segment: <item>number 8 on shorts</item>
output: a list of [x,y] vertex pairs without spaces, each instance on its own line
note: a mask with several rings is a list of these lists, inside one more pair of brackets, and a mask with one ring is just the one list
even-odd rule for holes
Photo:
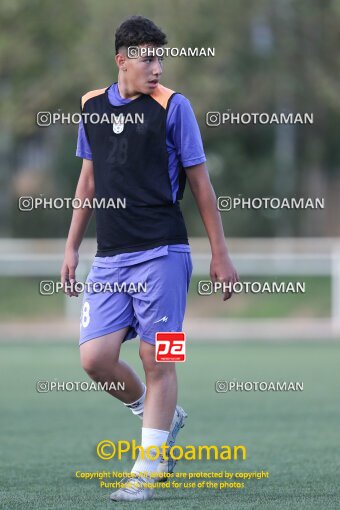
[[83,305],[81,317],[81,323],[83,328],[85,328],[89,325],[90,321],[90,306],[89,302],[85,301]]

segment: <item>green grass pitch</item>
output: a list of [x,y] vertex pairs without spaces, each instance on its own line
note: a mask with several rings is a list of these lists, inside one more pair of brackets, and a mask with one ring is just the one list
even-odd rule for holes
[[[40,394],[36,392],[35,385],[37,380],[90,381],[80,366],[77,342],[59,345],[48,339],[45,343],[1,344],[1,459],[0,474],[1,486],[0,507],[9,510],[23,509],[104,510],[120,504],[125,508],[180,509],[194,509],[199,508],[241,510],[316,510],[340,508],[339,485],[339,428],[340,420],[339,397],[339,345],[325,342],[316,344],[273,344],[255,343],[233,344],[195,343],[194,339],[187,345],[187,362],[178,365],[179,387],[179,402],[189,413],[187,424],[178,437],[178,444],[211,444],[246,445],[248,458],[244,461],[180,461],[177,471],[269,471],[269,479],[247,481],[244,489],[171,489],[157,490],[155,500],[141,503],[114,503],[109,500],[110,489],[100,489],[98,480],[84,481],[75,478],[74,471],[94,471],[129,470],[133,462],[127,458],[121,461],[103,461],[96,456],[96,445],[100,440],[139,439],[140,421],[105,392],[55,392]],[[215,380],[233,380],[245,381],[304,381],[304,392],[215,392]],[[122,356],[141,373],[136,340],[122,347]]]

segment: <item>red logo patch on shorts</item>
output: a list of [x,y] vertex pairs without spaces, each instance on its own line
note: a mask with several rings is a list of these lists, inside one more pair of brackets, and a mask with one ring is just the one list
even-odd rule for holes
[[155,358],[157,362],[184,362],[186,357],[185,342],[186,336],[184,332],[157,332],[155,336]]

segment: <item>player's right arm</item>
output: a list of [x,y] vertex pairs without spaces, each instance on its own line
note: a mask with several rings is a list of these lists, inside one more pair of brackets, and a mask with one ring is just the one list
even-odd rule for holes
[[[92,208],[84,207],[73,209],[72,219],[65,247],[64,261],[61,270],[61,281],[64,287],[66,282],[75,283],[75,272],[79,259],[79,255],[78,251],[90,219],[92,214]],[[94,177],[93,164],[92,160],[87,159],[83,159],[82,167],[75,194],[75,198],[82,200],[88,199],[92,202],[95,192]],[[75,295],[79,295],[75,292],[70,292],[69,289],[66,293],[70,296]]]

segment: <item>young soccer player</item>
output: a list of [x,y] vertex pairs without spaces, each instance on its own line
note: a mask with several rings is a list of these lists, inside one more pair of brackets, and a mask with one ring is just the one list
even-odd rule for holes
[[[140,16],[132,16],[116,30],[115,41],[118,82],[106,88],[92,91],[82,96],[83,123],[79,127],[77,153],[84,160],[75,196],[80,199],[126,199],[126,208],[96,208],[96,221],[98,249],[87,282],[146,283],[146,291],[107,292],[97,293],[90,290],[84,294],[81,320],[80,351],[82,366],[93,380],[107,383],[125,381],[125,390],[108,391],[143,421],[141,445],[146,449],[150,446],[173,445],[187,414],[177,405],[177,382],[174,362],[155,362],[155,333],[159,331],[181,331],[192,268],[191,258],[186,229],[179,205],[187,178],[196,201],[209,238],[212,252],[211,277],[213,281],[236,283],[238,277],[227,252],[221,220],[216,205],[216,198],[208,176],[199,128],[189,102],[184,96],[161,85],[162,59],[155,55],[129,58],[128,47],[159,48],[166,44],[166,36],[152,21]],[[150,460],[139,456],[131,470],[134,475],[128,486],[111,493],[111,500],[144,500],[153,497],[153,491],[145,486],[145,472],[172,472],[175,461],[162,459]],[[74,209],[65,250],[65,257],[61,273],[63,283],[75,281],[75,272],[78,262],[78,250],[92,212],[89,208]],[[146,387],[131,367],[120,359],[121,344],[139,334],[140,340],[140,355],[145,373]],[[98,114],[100,118],[111,114],[144,121],[113,124],[87,121],[91,114]],[[69,296],[77,293],[69,290]],[[224,300],[231,296],[226,292]]]

